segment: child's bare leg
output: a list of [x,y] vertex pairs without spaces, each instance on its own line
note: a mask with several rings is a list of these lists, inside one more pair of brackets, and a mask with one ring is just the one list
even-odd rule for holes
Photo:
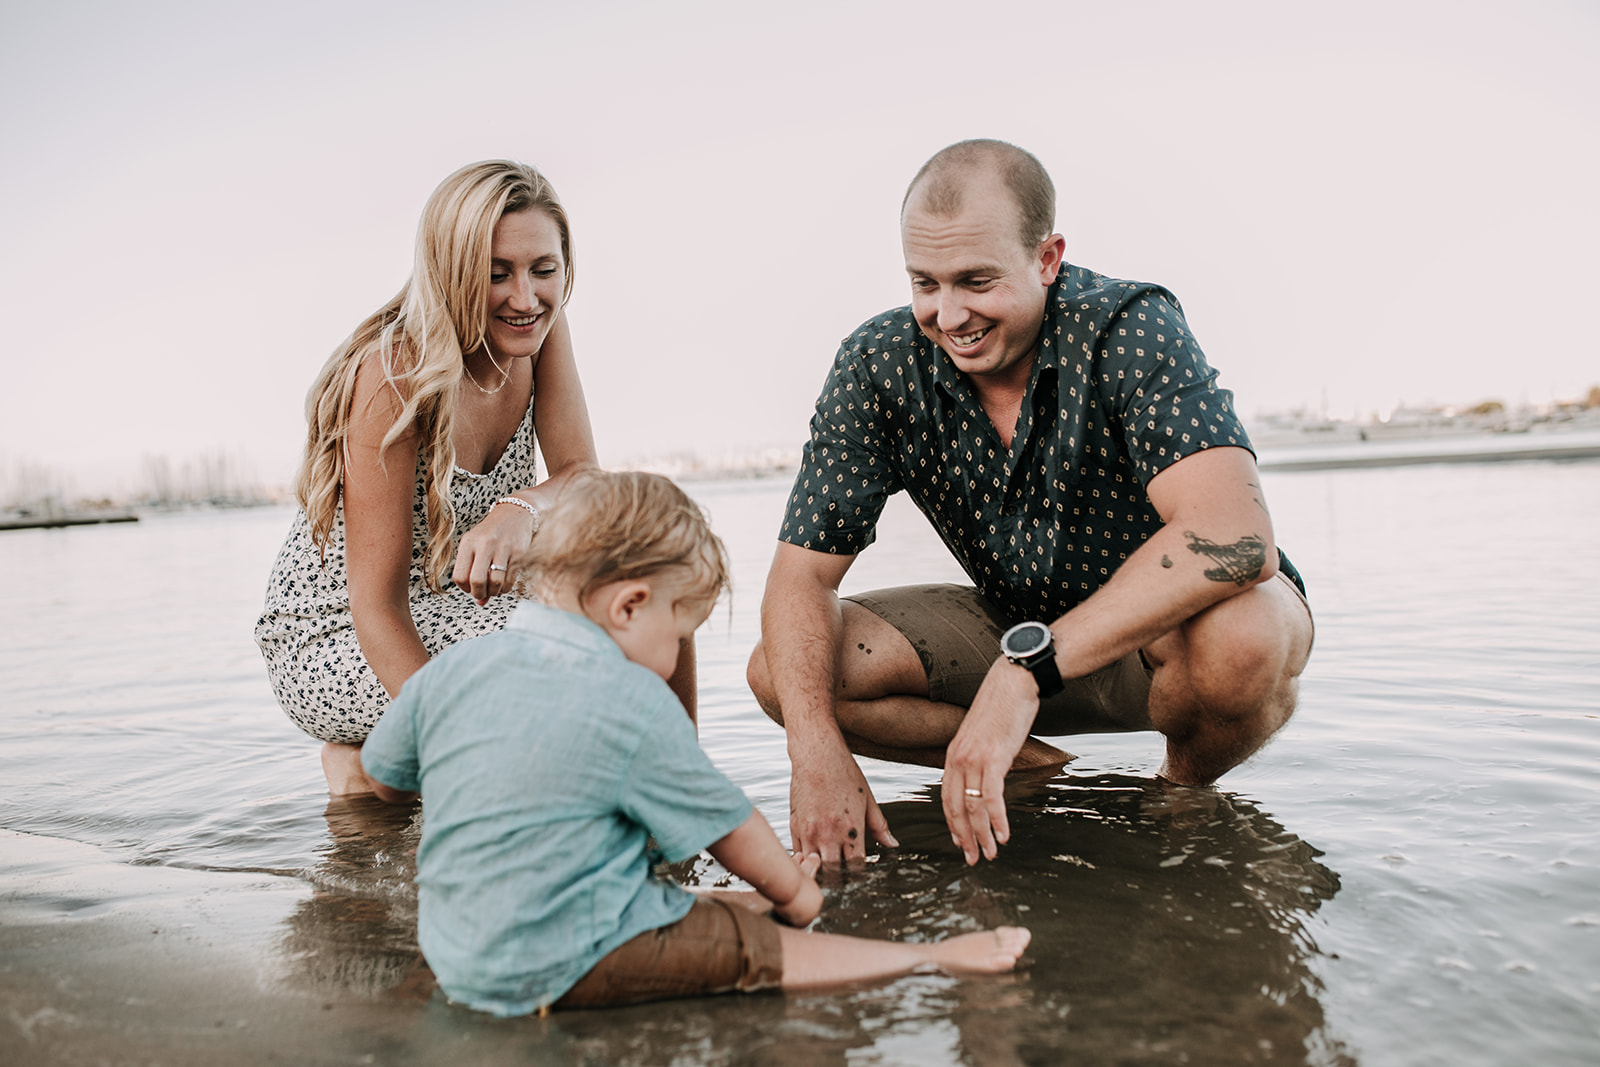
[[786,990],[899,976],[930,964],[950,974],[995,974],[1012,970],[1032,936],[1025,927],[1005,927],[963,935],[932,943],[898,942],[807,932],[785,927],[780,929],[783,952],[782,987]]
[[366,776],[361,761],[361,745],[330,743],[323,744],[321,758],[330,796],[335,796],[374,792],[373,786]]

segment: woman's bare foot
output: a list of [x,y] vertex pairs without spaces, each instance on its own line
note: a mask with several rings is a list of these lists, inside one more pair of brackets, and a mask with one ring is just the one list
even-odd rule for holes
[[361,746],[335,743],[324,743],[321,758],[330,796],[339,796],[373,792],[373,786],[365,774],[361,762]]
[[997,974],[1012,971],[1031,939],[1031,933],[1027,928],[1007,926],[958,936],[928,945],[930,961],[949,974]]

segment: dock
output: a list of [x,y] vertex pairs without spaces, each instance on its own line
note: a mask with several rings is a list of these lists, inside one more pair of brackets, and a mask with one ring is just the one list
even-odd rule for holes
[[63,527],[138,522],[139,515],[128,512],[103,514],[81,514],[39,515],[0,518],[0,531],[11,530],[59,528]]

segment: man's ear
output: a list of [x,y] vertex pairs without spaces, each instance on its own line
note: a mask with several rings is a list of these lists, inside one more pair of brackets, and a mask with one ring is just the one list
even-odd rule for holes
[[1053,233],[1040,244],[1039,251],[1040,280],[1047,286],[1053,283],[1064,260],[1065,239],[1060,233]]
[[651,589],[648,583],[634,580],[615,583],[606,593],[606,600],[603,606],[606,619],[613,629],[627,629],[635,619],[639,610],[645,606],[651,595]]

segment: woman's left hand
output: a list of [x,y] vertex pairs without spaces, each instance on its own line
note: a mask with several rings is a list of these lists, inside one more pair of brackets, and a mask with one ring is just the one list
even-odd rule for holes
[[492,597],[511,590],[517,578],[512,562],[530,543],[535,527],[534,517],[525,509],[512,504],[500,503],[493,506],[483,521],[462,536],[452,575],[453,583],[470,594],[481,607]]

